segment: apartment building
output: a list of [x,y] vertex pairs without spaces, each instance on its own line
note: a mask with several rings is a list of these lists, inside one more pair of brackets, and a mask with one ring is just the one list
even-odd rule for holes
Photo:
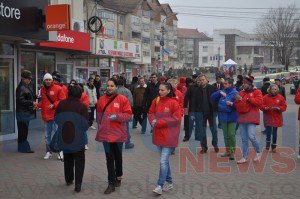
[[210,38],[203,33],[198,31],[198,29],[197,29],[178,28],[177,34],[178,42],[178,60],[180,60],[179,65],[179,67],[198,67],[199,65],[199,43],[200,41],[204,42],[205,41],[211,41],[211,38]]
[[247,65],[260,66],[261,64],[268,65],[276,64],[276,60],[274,51],[272,47],[266,45],[263,41],[258,35],[254,34],[248,34],[236,29],[220,29],[214,30],[213,37],[213,41],[203,41],[199,42],[199,66],[204,67],[214,66],[216,67],[222,65],[226,60],[231,59],[240,65]]

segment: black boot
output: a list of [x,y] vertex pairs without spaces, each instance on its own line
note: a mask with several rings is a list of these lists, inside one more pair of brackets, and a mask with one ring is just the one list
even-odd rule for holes
[[271,146],[273,154],[274,153],[276,153],[276,144],[272,144]]
[[116,187],[120,187],[121,185],[121,179],[117,179],[116,182],[115,188]]
[[104,193],[105,194],[109,194],[115,191],[115,185],[110,183]]
[[76,192],[80,192],[81,190],[81,184],[76,184],[75,187],[74,191]]

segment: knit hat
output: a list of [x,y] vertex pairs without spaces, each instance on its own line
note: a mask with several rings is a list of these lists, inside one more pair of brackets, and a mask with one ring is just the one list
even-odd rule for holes
[[45,79],[49,79],[53,80],[53,78],[51,74],[47,73],[46,73],[43,78],[43,81],[47,80]]
[[51,76],[54,78],[52,79],[58,82],[61,82],[61,79],[59,74],[56,74]]
[[243,78],[243,83],[252,85],[253,83],[254,77],[251,76],[247,77],[249,76]]
[[23,70],[21,74],[21,77],[27,79],[32,79],[32,73],[31,72],[27,70]]
[[271,81],[270,80],[270,78],[269,77],[265,77],[264,79],[263,77],[263,82]]

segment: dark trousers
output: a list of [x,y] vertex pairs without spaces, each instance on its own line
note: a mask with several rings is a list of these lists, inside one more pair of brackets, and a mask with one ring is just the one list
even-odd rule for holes
[[134,120],[139,123],[140,123],[140,124],[142,127],[142,132],[145,132],[146,131],[147,123],[147,112],[141,107],[134,107]]
[[75,165],[75,185],[80,184],[82,184],[82,181],[84,172],[85,164],[85,151],[84,149],[80,151],[75,153],[64,153],[64,167],[65,181],[68,182],[73,182],[74,178],[74,163]]
[[27,140],[28,135],[29,121],[29,120],[25,121],[17,121],[18,133],[18,151],[21,152],[26,152],[31,150],[30,146]]
[[93,107],[89,107],[89,126],[92,126],[94,120],[94,116],[95,106]]
[[272,138],[272,143],[273,147],[276,146],[277,140],[277,127],[266,126],[266,147],[269,148],[271,144],[271,136]]
[[189,116],[188,115],[184,115],[184,128],[185,134],[184,138],[189,139],[190,138],[189,127]]
[[212,144],[214,147],[218,147],[218,140],[216,120],[217,114],[216,112],[212,112],[208,113],[203,113],[203,126],[201,134],[201,138],[200,141],[202,148],[206,148],[207,150],[207,139],[206,134],[207,122],[208,120],[209,125],[212,135]]
[[104,147],[106,156],[107,169],[108,173],[108,180],[109,184],[115,184],[116,182],[117,177],[121,177],[123,175],[122,158],[122,153],[123,143],[119,142],[117,143],[113,143],[103,142]]

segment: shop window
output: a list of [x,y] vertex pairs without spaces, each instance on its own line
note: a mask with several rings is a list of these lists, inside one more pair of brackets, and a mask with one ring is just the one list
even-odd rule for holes
[[14,64],[14,59],[4,59],[0,58],[0,93],[1,91],[0,100],[0,135],[9,134],[14,133],[15,129],[14,122],[15,124],[14,107],[14,70],[13,72]]
[[14,49],[13,44],[1,43],[0,41],[0,54],[3,55],[14,55]]
[[109,59],[107,58],[105,59],[100,59],[99,61],[100,63],[99,64],[101,68],[105,67],[109,67]]
[[137,32],[132,32],[132,39],[141,39],[141,33]]
[[[38,86],[39,86],[42,84],[45,73],[49,73],[51,74],[55,69],[55,55],[54,53],[42,52],[37,52],[37,70]],[[39,89],[41,87],[37,88]]]
[[89,67],[98,67],[98,59],[89,58],[88,61]]
[[66,85],[69,84],[69,83],[73,77],[73,65],[71,64],[64,63],[60,64],[57,64],[57,70],[60,72],[61,76],[61,82]]
[[36,56],[35,52],[23,51],[21,53],[21,71],[25,70],[29,70],[32,74],[32,78],[31,82],[32,90],[35,92],[33,93],[37,93],[36,90],[36,80],[37,82],[36,73],[36,63],[35,58],[36,60]]
[[89,76],[88,78],[88,69],[86,68],[76,68],[75,73],[75,80],[79,83],[86,84],[88,80]]

